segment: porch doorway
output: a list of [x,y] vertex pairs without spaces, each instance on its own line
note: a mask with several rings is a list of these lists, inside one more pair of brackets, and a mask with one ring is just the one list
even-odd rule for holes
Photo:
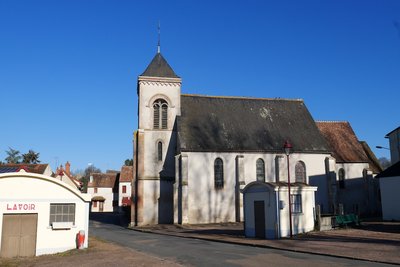
[[254,201],[254,212],[255,232],[255,237],[263,239],[265,239],[265,212],[264,201]]

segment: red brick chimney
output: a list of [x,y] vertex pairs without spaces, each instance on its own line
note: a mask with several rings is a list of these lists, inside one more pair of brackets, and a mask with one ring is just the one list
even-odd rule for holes
[[67,163],[65,165],[65,171],[68,176],[71,176],[70,169],[70,164],[67,160]]

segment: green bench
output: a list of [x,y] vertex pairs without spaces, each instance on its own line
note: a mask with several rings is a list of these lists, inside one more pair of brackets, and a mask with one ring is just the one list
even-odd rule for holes
[[358,216],[354,214],[349,214],[345,215],[339,215],[335,216],[335,221],[337,226],[341,226],[354,225],[359,226],[360,224],[360,222]]

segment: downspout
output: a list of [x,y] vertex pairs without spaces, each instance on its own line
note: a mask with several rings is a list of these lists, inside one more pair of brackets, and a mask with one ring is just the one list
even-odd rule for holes
[[281,238],[280,233],[280,209],[279,200],[280,202],[279,197],[279,186],[277,191],[275,191],[276,195],[276,217],[277,225],[276,230],[277,228],[277,235],[276,233],[277,239],[280,239]]

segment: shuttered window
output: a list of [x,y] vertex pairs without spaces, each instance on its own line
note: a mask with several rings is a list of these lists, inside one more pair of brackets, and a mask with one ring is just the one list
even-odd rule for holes
[[156,129],[167,129],[168,125],[168,105],[166,101],[162,99],[159,99],[154,102],[153,107],[153,128]]

